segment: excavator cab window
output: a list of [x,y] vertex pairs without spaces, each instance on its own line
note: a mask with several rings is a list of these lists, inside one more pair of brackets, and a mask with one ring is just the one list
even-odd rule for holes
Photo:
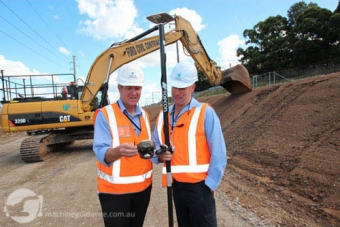
[[67,92],[70,96],[71,99],[78,99],[79,96],[78,95],[79,86],[77,86],[73,84],[72,84],[68,86],[67,87]]
[[93,100],[91,104],[93,107],[92,111],[97,110],[99,107],[100,109],[101,97],[101,93],[103,92],[99,91],[96,96]]

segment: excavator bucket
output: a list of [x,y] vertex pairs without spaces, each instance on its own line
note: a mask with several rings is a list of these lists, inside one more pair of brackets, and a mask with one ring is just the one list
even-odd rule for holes
[[252,89],[250,81],[250,77],[248,71],[243,65],[239,64],[237,65],[232,67],[226,70],[222,71],[222,76],[220,85],[222,86],[228,91],[232,94],[235,94],[245,92],[253,90]]

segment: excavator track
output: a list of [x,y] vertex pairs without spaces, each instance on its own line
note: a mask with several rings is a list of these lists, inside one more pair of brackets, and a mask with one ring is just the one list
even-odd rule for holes
[[31,136],[22,141],[20,148],[20,152],[22,160],[28,163],[31,162],[36,162],[45,160],[51,156],[52,154],[53,149],[44,144],[43,141],[45,138],[49,136],[49,134],[44,134],[42,135],[37,135]]
[[75,130],[66,130],[54,131],[42,134],[32,135],[21,142],[20,152],[22,160],[28,163],[31,162],[36,162],[43,161],[49,158],[53,155],[54,151],[61,150],[66,146],[72,144],[76,140],[80,140],[93,139],[93,127],[85,127],[81,129],[79,127]]

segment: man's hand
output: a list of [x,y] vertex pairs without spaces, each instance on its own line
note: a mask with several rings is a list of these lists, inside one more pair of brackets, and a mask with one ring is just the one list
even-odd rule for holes
[[125,143],[121,144],[121,145],[117,147],[118,151],[121,156],[131,157],[137,155],[138,155],[138,153],[137,146],[136,146],[131,143]]
[[170,161],[171,160],[173,155],[170,151],[165,151],[167,152],[164,152],[158,156],[159,163],[160,162]]
[[124,143],[117,147],[108,149],[105,155],[105,162],[110,163],[111,163],[117,160],[121,157],[123,156],[127,157],[131,157],[137,155],[138,153],[137,146],[136,146],[131,143]]
[[159,155],[167,151],[170,151],[168,152],[173,153],[175,150],[175,146],[170,146],[169,148],[166,144],[162,144],[161,143],[160,148],[159,150],[156,150],[156,154]]

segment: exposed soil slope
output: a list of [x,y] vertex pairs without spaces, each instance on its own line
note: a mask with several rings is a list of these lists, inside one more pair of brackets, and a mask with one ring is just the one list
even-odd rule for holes
[[[200,101],[210,103],[220,118],[222,127],[225,137],[228,153],[228,165],[221,185],[219,189],[232,198],[239,201],[244,207],[256,213],[259,217],[270,221],[273,226],[340,226],[340,73],[309,78],[302,80],[259,88],[245,94],[233,95],[226,94],[201,98]],[[161,106],[151,106],[144,108],[150,113],[150,119],[153,123]]]

